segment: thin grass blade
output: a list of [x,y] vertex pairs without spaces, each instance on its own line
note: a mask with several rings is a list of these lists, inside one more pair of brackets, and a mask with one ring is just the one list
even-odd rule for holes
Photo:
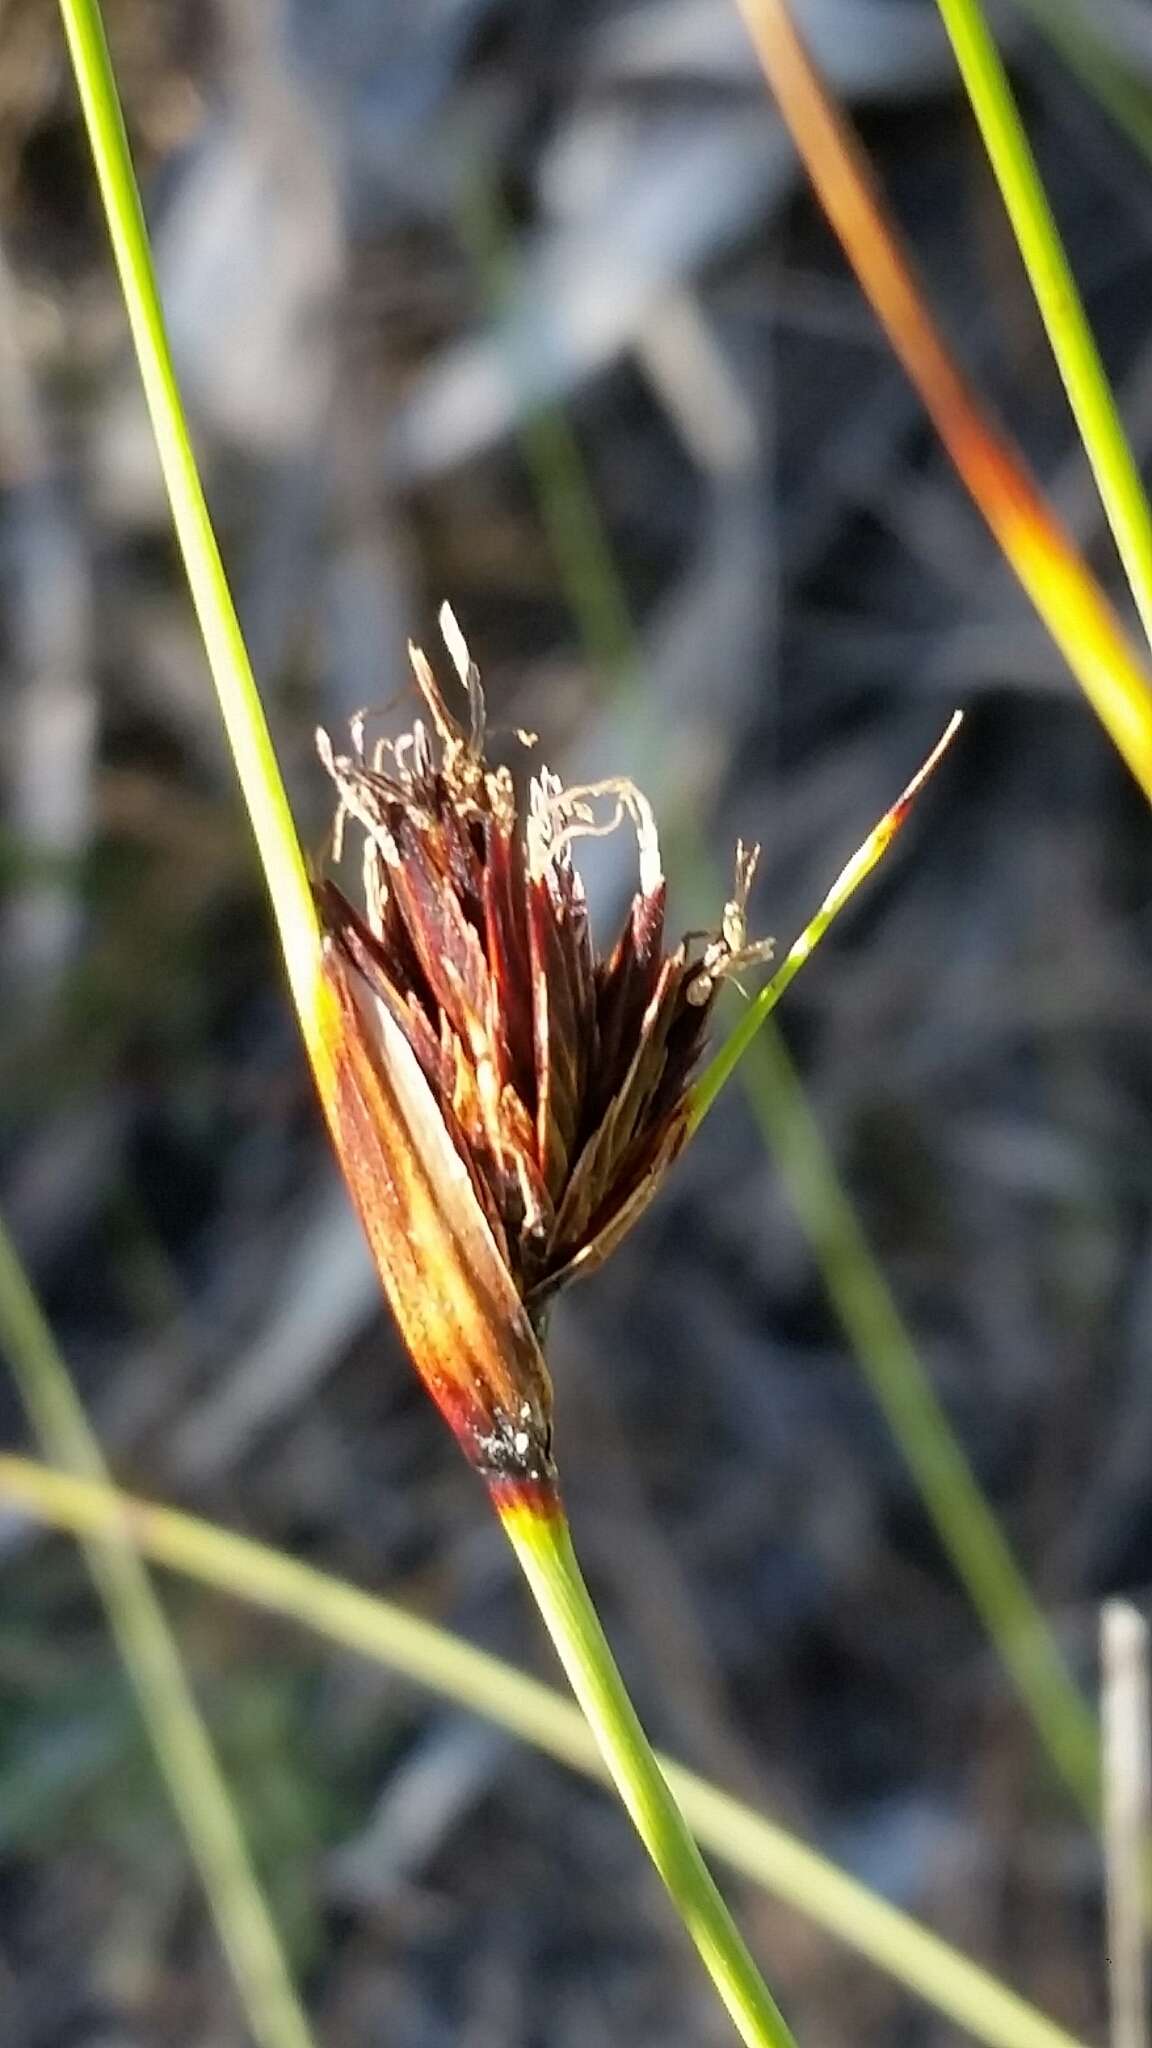
[[1152,801],[1152,680],[1131,646],[1110,604],[1010,442],[992,422],[946,344],[883,205],[857,138],[821,81],[784,0],[738,0],[761,65],[827,216],[896,353],[932,417],[951,459],[1017,577],[1142,790]]
[[1147,639],[1152,643],[1152,514],[998,50],[978,0],[937,0],[1019,248]]
[[[247,1850],[235,1809],[192,1694],[178,1650],[121,1510],[80,1533],[86,1559],[209,1904],[253,2038],[263,2048],[311,2048],[312,2035]],[[0,1223],[0,1339],[30,1421],[48,1457],[86,1483],[108,1490],[111,1485],[104,1459],[5,1227]]]
[[92,0],[60,0],[60,7],[156,443],[188,582],[244,799],[251,820],[281,941],[294,1001],[310,1046],[318,1034],[320,939],[311,890],[256,684],[215,538],[169,348],[139,192],[131,162],[120,104],[98,5]]
[[784,1174],[791,1198],[813,1245],[831,1301],[958,1576],[1013,1682],[1053,1763],[1093,1826],[1100,1821],[1100,1747],[1098,1726],[997,1519],[985,1497],[863,1233],[777,1027],[769,1021],[744,1065],[743,1080],[757,1121]]
[[789,949],[779,968],[751,1002],[742,1017],[694,1084],[690,1099],[690,1128],[695,1130],[738,1065],[764,1023],[842,909],[879,862],[905,822],[916,799],[950,745],[962,723],[962,713],[956,711],[933,750],[896,800],[842,869],[815,913]]

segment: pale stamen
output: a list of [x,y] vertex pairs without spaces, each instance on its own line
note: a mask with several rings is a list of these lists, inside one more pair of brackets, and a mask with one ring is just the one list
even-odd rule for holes
[[[619,828],[626,814],[631,818],[638,840],[641,893],[650,897],[663,882],[656,823],[649,802],[629,778],[613,778],[565,789],[546,771],[533,791],[533,806],[527,829],[530,874],[535,881],[542,878],[550,861],[559,862],[577,838],[606,838]],[[607,821],[597,822],[590,802],[607,797],[614,799],[615,809]]]

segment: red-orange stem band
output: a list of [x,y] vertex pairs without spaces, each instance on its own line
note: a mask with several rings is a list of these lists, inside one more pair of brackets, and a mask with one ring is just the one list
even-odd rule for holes
[[532,1520],[563,1520],[564,1510],[557,1482],[553,1478],[525,1479],[501,1475],[487,1481],[489,1496],[499,1517],[504,1521],[514,1518],[524,1518]]

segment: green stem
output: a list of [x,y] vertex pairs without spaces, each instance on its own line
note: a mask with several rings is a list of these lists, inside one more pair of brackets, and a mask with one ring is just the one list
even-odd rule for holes
[[[293,1986],[275,1928],[256,1879],[233,1806],[180,1661],[179,1652],[123,1517],[81,1535],[84,1551],[122,1661],[134,1687],[143,1720],[199,1874],[255,2040],[264,2048],[311,2048],[312,2034]],[[6,1230],[0,1223],[0,1341],[36,1435],[50,1458],[83,1480],[108,1486],[109,1474],[68,1373]]]
[[1152,644],[1152,514],[1001,60],[978,0],[937,0],[1011,224],[1146,635]]
[[762,1979],[707,1868],[644,1733],[616,1665],[575,1556],[566,1518],[556,1502],[523,1504],[517,1496],[512,1506],[496,1501],[502,1524],[520,1563],[573,1690],[631,1818],[740,2035],[749,2048],[795,2048],[792,2035]]
[[1100,1822],[1100,1735],[1094,1714],[1077,1685],[954,1432],[844,1190],[778,1029],[770,1023],[749,1051],[743,1074],[753,1111],[784,1176],[788,1192],[814,1248],[830,1298],[949,1557],[1055,1765],[1094,1827]]
[[97,0],[59,1],[163,475],[192,598],[276,917],[295,1003],[306,1031],[313,1013],[320,933],[311,891],[256,685],[211,524],[168,345],[143,213]]

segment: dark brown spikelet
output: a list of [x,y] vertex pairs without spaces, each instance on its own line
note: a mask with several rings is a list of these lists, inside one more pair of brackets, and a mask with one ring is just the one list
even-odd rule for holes
[[[646,1206],[686,1136],[688,1087],[699,1055],[717,982],[726,971],[766,955],[767,946],[746,944],[742,909],[756,859],[738,852],[736,889],[717,935],[691,955],[687,940],[664,950],[665,891],[654,821],[642,795],[625,781],[567,789],[545,769],[532,779],[522,817],[510,771],[485,762],[482,686],[448,608],[440,620],[469,708],[466,729],[451,715],[423,654],[412,649],[413,670],[428,713],[408,733],[365,750],[363,720],[353,723],[351,752],[337,755],[323,734],[319,749],[339,791],[338,840],[352,818],[363,834],[364,912],[357,911],[330,880],[319,887],[329,969],[362,1074],[348,1124],[357,1147],[371,1151],[369,1095],[394,1096],[396,1049],[427,1087],[417,1120],[435,1120],[438,1155],[469,1188],[472,1233],[508,1277],[511,1301],[537,1333],[555,1290],[601,1263]],[[402,1164],[387,1145],[383,1219],[371,1175],[350,1170],[347,1132],[338,1142],[385,1280],[416,1362],[476,1461],[509,1470],[517,1441],[533,1436],[532,1469],[541,1466],[547,1426],[547,1381],[516,1329],[498,1389],[483,1364],[427,1355],[416,1282],[389,1272],[388,1239],[412,1234]],[[580,837],[613,829],[630,816],[639,844],[639,885],[612,951],[597,956],[573,850]],[[426,1285],[454,1288],[455,1251],[445,1265],[427,1260]],[[485,1405],[501,1408],[503,1456],[494,1460]],[[412,1263],[410,1243],[395,1255]]]

